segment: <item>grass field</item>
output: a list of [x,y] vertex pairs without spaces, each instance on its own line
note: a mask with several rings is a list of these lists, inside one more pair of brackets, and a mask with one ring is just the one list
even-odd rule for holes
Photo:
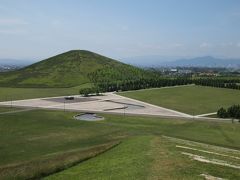
[[0,113],[9,112],[17,110],[21,110],[19,108],[11,107],[13,108],[5,107],[0,107]]
[[202,114],[215,112],[221,107],[228,107],[234,104],[239,104],[240,96],[240,91],[236,90],[217,88],[197,86],[186,86],[182,87],[173,87],[171,88],[153,89],[136,91],[124,92],[118,94],[128,97],[150,103],[156,105],[175,110],[193,115],[197,115]]
[[[230,168],[212,164],[195,161],[181,153],[190,153],[199,156],[201,156],[209,160],[216,159],[220,161],[229,162],[237,165],[239,162],[230,157],[221,157],[222,153],[229,155],[225,151],[214,146],[207,147],[207,151],[211,148],[211,152],[221,153],[221,155],[213,155],[209,153],[202,153],[201,150],[206,150],[206,146],[197,144],[189,145],[189,141],[185,141],[163,137],[155,136],[139,136],[128,139],[115,148],[97,157],[61,172],[48,177],[45,179],[67,179],[65,178],[74,179],[113,179],[204,179],[203,176],[205,175],[230,179],[238,179],[240,175],[238,169]],[[240,155],[240,151],[234,155]]]
[[28,99],[35,98],[48,97],[59,96],[68,95],[79,94],[79,90],[82,88],[91,87],[92,85],[91,83],[87,83],[82,85],[70,88],[14,88],[0,87],[0,101],[8,101],[13,100]]
[[[206,173],[217,176],[224,170],[224,175],[220,176],[233,179],[240,176],[238,170],[231,168],[217,165],[209,166],[200,162],[194,162],[190,159],[186,158],[176,146],[180,142],[173,142],[164,136],[168,136],[215,145],[227,147],[240,150],[240,124],[232,124],[229,122],[213,122],[199,121],[159,119],[160,118],[108,115],[103,115],[107,120],[96,122],[91,122],[77,121],[72,118],[76,113],[70,112],[35,110],[32,111],[0,115],[0,175],[1,179],[8,178],[31,178],[42,177],[67,168],[67,170],[48,177],[55,179],[66,179],[66,177],[77,175],[80,179],[95,179],[99,178],[104,179],[125,179],[127,178],[148,179],[170,178],[175,177],[178,179],[191,179],[191,174],[199,178],[200,173]],[[231,163],[240,164],[239,160],[236,160]],[[71,168],[68,168],[78,163],[79,164]],[[214,150],[218,151],[219,147]]]

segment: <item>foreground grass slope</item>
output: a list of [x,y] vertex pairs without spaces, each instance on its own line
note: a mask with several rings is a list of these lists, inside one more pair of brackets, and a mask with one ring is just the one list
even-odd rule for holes
[[54,175],[45,179],[66,179],[64,178],[73,179],[146,179],[148,175],[150,163],[152,162],[152,157],[147,154],[151,148],[151,141],[152,137],[144,136],[140,136],[138,137],[132,138],[125,141],[118,146],[107,152],[99,156],[74,167],[67,170]]
[[[19,70],[10,72],[0,73],[0,87],[70,87],[77,86],[82,84],[91,82],[92,79],[101,78],[97,76],[100,72],[101,75],[105,74],[112,81],[123,80],[134,77],[135,78],[147,77],[148,73],[145,71],[136,67],[131,66],[109,58],[100,55],[95,53],[83,50],[73,50],[50,58],[39,62]],[[94,74],[94,77],[90,76]]]
[[[83,179],[88,176],[93,179],[100,177],[104,179],[111,177],[123,178],[128,176],[131,177],[145,177],[153,174],[155,153],[161,152],[159,148],[163,144],[158,145],[156,138],[160,138],[164,135],[184,139],[237,149],[240,149],[240,125],[230,123],[181,120],[173,119],[164,119],[148,117],[134,117],[110,115],[103,115],[107,120],[96,122],[91,122],[77,121],[72,118],[76,113],[70,112],[36,110],[32,111],[9,114],[0,114],[0,177],[11,177],[14,173],[16,178],[23,177],[40,177],[50,173],[46,170],[50,169],[55,172],[68,167],[86,157],[91,157],[92,152],[98,153],[106,150],[117,142],[122,141],[119,145],[99,156],[81,165],[74,170],[68,169],[74,174],[79,174]],[[167,146],[163,153],[167,153],[174,154],[175,149]],[[231,170],[226,170],[232,177],[236,176],[235,171],[230,173]],[[170,168],[174,163],[174,155],[171,163],[169,165]],[[28,170],[27,166],[31,166],[31,174]],[[95,147],[98,151],[93,151]],[[107,160],[102,163],[102,159]],[[86,169],[86,173],[81,171]],[[69,176],[69,171],[65,173]],[[70,160],[68,162],[62,159]],[[162,166],[160,164],[155,166]]]
[[[227,151],[218,147],[202,144],[198,144],[193,142],[160,136],[139,136],[137,137],[133,137],[125,141],[118,146],[95,158],[89,160],[66,170],[48,177],[46,179],[84,179],[192,179],[205,179],[204,176],[209,176],[230,179],[238,179],[240,175],[237,168],[225,167],[224,166],[200,162],[187,157],[184,153],[194,153],[194,155],[203,157],[209,160],[217,158],[219,161],[230,162],[233,164],[237,165],[240,161],[228,156],[229,153],[234,153],[235,157],[240,157],[240,152]],[[211,155],[212,152],[218,153],[218,155]],[[223,152],[227,157],[222,157]],[[201,151],[207,151],[204,153]]]
[[70,151],[66,151],[61,153],[52,154],[47,156],[17,164],[13,164],[8,166],[0,167],[0,175],[1,179],[39,179],[45,176],[61,171],[78,164],[87,160],[95,157],[109,150],[119,144],[119,142],[110,142],[112,143],[108,143],[95,146],[83,149],[75,149]]
[[5,164],[14,164],[27,161],[44,156],[67,151],[77,149],[86,148],[108,142],[113,141],[112,134],[116,134],[118,137],[119,128],[115,127],[110,128],[107,125],[99,123],[90,123],[82,121],[77,121],[73,120],[73,116],[77,113],[68,112],[68,113],[53,111],[41,111],[36,110],[34,111],[30,111],[18,113],[0,115],[0,136],[1,148],[0,159],[0,166]]
[[169,88],[151,89],[119,93],[120,95],[128,97],[146,102],[167,108],[175,110],[193,115],[198,115],[200,114],[216,112],[220,107],[228,107],[234,104],[239,104],[240,96],[240,91],[238,90],[225,89],[221,88],[217,88],[198,86],[183,86],[181,87],[173,87]]

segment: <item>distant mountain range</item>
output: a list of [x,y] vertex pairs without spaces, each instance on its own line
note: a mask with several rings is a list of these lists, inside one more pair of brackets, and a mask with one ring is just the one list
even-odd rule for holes
[[204,57],[200,57],[189,59],[181,59],[173,61],[160,63],[159,65],[163,66],[174,67],[217,67],[234,68],[240,68],[240,59],[225,59],[215,58],[210,56],[206,56]]
[[188,58],[182,59],[178,57],[174,57],[154,56],[143,56],[141,57],[136,57],[124,59],[124,63],[125,62],[139,66],[158,67],[158,66],[167,67],[216,67],[235,68],[240,68],[240,59],[221,58],[217,58],[210,56],[199,57],[193,58]]
[[[158,66],[165,67],[215,67],[234,68],[240,68],[240,58],[238,59],[224,58],[216,58],[211,56],[207,56],[192,58],[181,58],[176,56],[169,57],[171,56],[165,56],[154,55],[150,56],[142,56],[127,58],[122,58],[122,60],[121,61],[125,63],[130,64],[137,66],[148,67],[160,67]],[[36,60],[32,60],[10,59],[0,59],[0,66],[3,67],[23,67],[32,64],[32,63],[36,62]]]
[[0,72],[5,72],[15,70],[23,67],[28,65],[32,63],[32,61],[26,60],[9,59],[0,59]]
[[173,61],[177,59],[179,59],[182,57],[174,56],[167,56],[153,55],[150,55],[146,56],[139,56],[123,58],[120,60],[126,63],[131,64],[136,66],[149,67],[158,66],[163,62],[168,62]]

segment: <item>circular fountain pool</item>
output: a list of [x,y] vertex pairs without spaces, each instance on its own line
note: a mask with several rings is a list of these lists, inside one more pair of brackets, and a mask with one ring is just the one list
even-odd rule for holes
[[75,116],[74,115],[74,119],[78,120],[89,121],[97,121],[104,120],[104,117],[96,115],[97,114],[91,113],[85,113],[83,114],[79,114]]

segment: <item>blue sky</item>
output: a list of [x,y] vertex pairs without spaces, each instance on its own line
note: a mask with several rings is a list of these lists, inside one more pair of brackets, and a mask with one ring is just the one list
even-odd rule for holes
[[169,57],[192,57],[210,55],[218,57],[227,57],[240,58],[240,0],[0,0],[0,58],[35,59],[41,59],[66,51],[73,49],[85,49],[106,55],[115,58],[122,58],[138,56],[158,55]]

